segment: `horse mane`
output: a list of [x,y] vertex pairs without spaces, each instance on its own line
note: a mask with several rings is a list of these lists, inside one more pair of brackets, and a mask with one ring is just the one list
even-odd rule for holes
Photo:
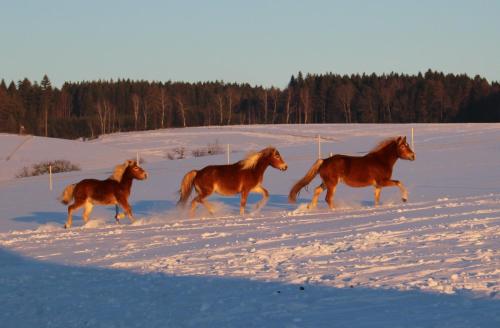
[[242,160],[237,163],[241,165],[241,169],[244,170],[248,169],[252,169],[256,166],[260,159],[275,150],[275,148],[273,147],[268,147],[258,152],[251,152]]
[[127,160],[122,164],[116,165],[112,174],[108,179],[109,180],[114,180],[118,182],[120,182],[122,178],[124,173],[127,168],[128,167],[134,163],[134,161],[132,160]]
[[390,137],[378,143],[373,149],[369,151],[369,154],[371,154],[379,151],[387,146],[392,143],[397,141],[397,137]]

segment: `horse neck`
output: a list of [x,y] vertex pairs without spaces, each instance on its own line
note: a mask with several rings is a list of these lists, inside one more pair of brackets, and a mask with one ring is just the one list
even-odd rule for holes
[[398,158],[397,149],[397,145],[394,141],[373,154],[382,162],[386,163],[389,167],[393,167]]
[[127,190],[129,193],[131,188],[133,180],[133,176],[130,173],[128,169],[124,172],[124,173],[121,180],[119,185],[120,185],[121,188]]
[[269,158],[267,156],[259,159],[253,170],[255,174],[259,176],[263,176],[264,173],[267,168],[270,164]]

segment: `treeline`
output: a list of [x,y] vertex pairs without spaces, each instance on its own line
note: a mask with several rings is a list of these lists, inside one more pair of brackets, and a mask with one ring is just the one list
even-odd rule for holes
[[0,83],[0,132],[25,133],[44,136],[68,138],[95,137],[101,134],[121,131],[144,130],[174,127],[247,124],[320,123],[396,123],[419,122],[437,123],[448,122],[500,122],[500,85],[477,76],[472,79],[466,75],[445,74],[428,70],[425,74],[411,75],[396,74],[382,75],[348,75],[328,74],[303,76],[301,72],[291,78],[285,90],[216,81],[195,83],[119,80],[66,83],[60,88],[53,87],[47,75],[38,83],[26,79],[8,84],[3,79]]

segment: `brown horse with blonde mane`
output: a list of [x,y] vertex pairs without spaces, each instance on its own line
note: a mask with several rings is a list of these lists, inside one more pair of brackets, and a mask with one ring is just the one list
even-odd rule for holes
[[308,208],[315,208],[320,194],[327,188],[327,192],[325,200],[331,209],[335,208],[333,200],[336,187],[339,182],[343,182],[349,186],[354,187],[359,187],[374,186],[375,206],[378,206],[382,187],[396,186],[399,187],[402,195],[402,200],[406,203],[408,196],[408,192],[404,186],[400,181],[391,179],[394,164],[399,158],[412,161],[415,160],[415,154],[408,144],[405,137],[400,136],[396,138],[391,138],[384,141],[367,154],[363,156],[357,156],[337,155],[324,159],[317,160],[305,176],[294,185],[289,194],[289,202],[296,203],[296,198],[301,189],[308,185],[319,172],[322,182],[315,190],[314,194]]
[[105,180],[85,179],[77,183],[67,186],[60,197],[60,201],[67,206],[73,198],[74,202],[68,208],[68,216],[67,221],[64,227],[69,229],[72,225],[72,213],[80,207],[85,206],[83,214],[83,221],[87,223],[94,204],[105,205],[116,205],[116,213],[115,218],[119,223],[120,216],[118,213],[118,205],[120,205],[124,210],[131,222],[134,222],[131,207],[128,202],[128,198],[131,192],[132,183],[133,179],[143,180],[147,178],[147,172],[134,161],[126,161],[124,164],[116,166],[112,176]]
[[256,210],[265,205],[269,196],[268,191],[262,186],[263,176],[265,171],[269,165],[283,171],[287,170],[287,165],[277,150],[271,146],[258,152],[250,154],[244,159],[236,163],[227,165],[213,165],[205,167],[200,170],[192,170],[185,175],[180,186],[180,198],[177,205],[185,206],[191,194],[193,188],[197,191],[197,196],[191,201],[191,216],[194,215],[197,203],[203,204],[212,215],[213,213],[213,207],[204,199],[214,192],[227,196],[241,193],[240,208],[240,214],[244,215],[248,194],[251,192],[261,193],[263,197],[257,205]]

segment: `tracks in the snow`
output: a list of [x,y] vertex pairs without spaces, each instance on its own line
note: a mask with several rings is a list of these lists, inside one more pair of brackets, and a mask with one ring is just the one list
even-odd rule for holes
[[0,245],[34,258],[71,264],[111,267],[147,272],[154,271],[177,274],[240,276],[260,279],[293,282],[312,282],[337,286],[361,286],[406,289],[428,289],[449,294],[464,288],[494,296],[500,288],[496,281],[500,279],[500,254],[497,250],[500,242],[500,194],[489,194],[480,196],[438,200],[379,207],[343,208],[333,211],[322,209],[308,212],[296,211],[263,212],[245,217],[236,216],[184,219],[178,213],[144,219],[136,225],[103,225],[92,228],[82,227],[68,231],[55,227],[42,227],[37,230],[12,232],[0,234]]

